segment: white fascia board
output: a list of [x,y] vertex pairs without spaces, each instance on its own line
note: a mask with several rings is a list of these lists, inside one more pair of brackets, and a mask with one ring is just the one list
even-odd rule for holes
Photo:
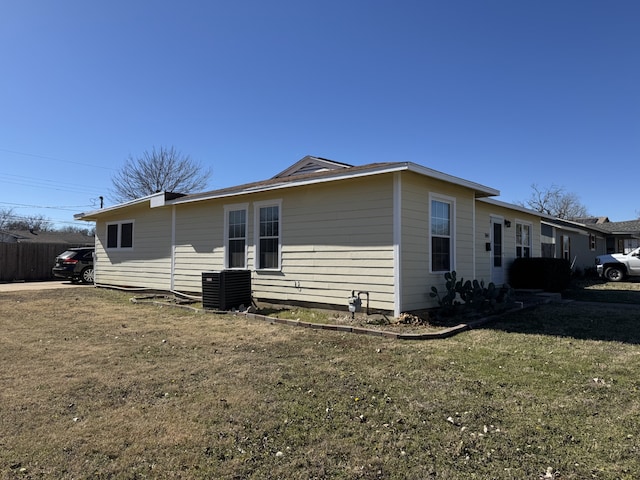
[[555,223],[548,222],[543,220],[541,223],[555,228],[561,230],[582,235],[588,235],[589,233],[584,230],[579,228],[562,225]]
[[520,212],[536,216],[543,218],[553,219],[553,217],[537,211],[533,210],[517,205],[505,202],[491,198],[479,198],[478,201],[497,206]]
[[437,179],[461,186],[471,189],[488,196],[496,196],[500,195],[500,191],[474,182],[457,177],[413,163],[409,162],[407,164],[407,170],[429,177]]
[[245,194],[279,190],[283,189],[357,178],[403,171],[410,171],[425,176],[437,179],[468,188],[485,195],[500,195],[498,190],[440,172],[409,162],[405,162],[353,172],[346,169],[329,176],[317,178],[296,180],[290,178],[280,183],[251,187],[240,190],[233,190],[222,193],[211,192],[211,194],[194,198],[179,198],[169,203],[176,204],[191,203],[206,200],[234,197]]
[[312,179],[292,180],[287,180],[280,183],[261,186],[257,186],[239,190],[234,190],[219,194],[211,191],[211,195],[201,196],[192,199],[184,198],[178,199],[170,203],[180,204],[197,202],[207,200],[233,197],[253,193],[281,190],[281,189],[325,183],[346,179],[357,178],[386,173],[390,173],[408,169],[402,165],[395,165],[393,166],[356,172],[346,172],[324,177]]
[[95,221],[98,216],[121,209],[136,205],[142,204],[146,202],[150,202],[150,207],[153,208],[166,205],[168,203],[165,199],[165,192],[160,192],[122,203],[89,212],[74,214],[74,219],[79,220]]
[[[579,233],[586,235],[590,232],[593,233],[598,233],[605,236],[608,232],[589,226],[573,222],[566,220],[562,220],[563,223],[551,221],[542,220],[541,223],[558,229],[565,230],[570,232]],[[566,223],[574,225],[575,226],[568,225]]]

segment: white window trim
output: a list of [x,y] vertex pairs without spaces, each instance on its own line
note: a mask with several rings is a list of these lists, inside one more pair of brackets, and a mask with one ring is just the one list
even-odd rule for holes
[[517,241],[517,226],[518,224],[530,227],[529,228],[529,242],[528,249],[529,247],[530,257],[534,256],[533,255],[533,223],[528,221],[521,220],[517,218],[514,220],[516,230],[515,231],[515,240],[516,254],[518,245],[522,247],[527,247],[527,245],[519,245]]
[[[248,240],[249,204],[247,203],[243,203],[239,204],[230,204],[224,206],[224,268],[227,269],[246,270],[248,266]],[[243,209],[245,212],[245,236],[244,267],[229,267],[229,212],[234,211],[238,211]]]
[[428,202],[428,239],[429,261],[429,272],[433,274],[441,274],[446,272],[433,269],[432,236],[432,203],[434,200],[450,204],[451,225],[450,238],[451,254],[450,267],[450,271],[456,270],[456,217],[456,198],[451,196],[430,192]]
[[[116,250],[131,250],[134,248],[135,226],[135,222],[132,218],[131,220],[126,220],[111,222],[106,223],[105,228],[105,243],[104,248],[111,251]],[[122,235],[122,224],[132,224],[132,245],[129,247],[121,247]],[[108,247],[108,231],[110,225],[118,225],[117,242],[117,247]]]
[[[282,263],[282,219],[283,215],[282,208],[282,199],[274,199],[276,200],[271,200],[256,202],[253,203],[254,219],[254,269],[257,271],[272,271],[277,272],[281,271]],[[276,268],[259,268],[260,256],[260,208],[277,206],[279,210],[278,221],[278,264]]]

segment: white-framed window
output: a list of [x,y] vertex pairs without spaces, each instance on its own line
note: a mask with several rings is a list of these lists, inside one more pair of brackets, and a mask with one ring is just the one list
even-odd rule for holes
[[520,222],[516,220],[516,258],[531,258],[531,248],[532,240],[531,235],[532,229],[532,225],[528,223]]
[[255,258],[255,266],[256,270],[279,270],[281,266],[281,200],[266,202],[257,202],[254,204],[255,220],[255,235],[256,239],[255,244],[256,251]]
[[561,240],[560,244],[561,250],[561,258],[571,261],[571,239],[569,236],[565,235],[561,235]]
[[224,206],[225,216],[225,268],[230,269],[245,269],[247,266],[247,236],[248,230],[247,225],[248,217],[247,212],[248,208],[248,204],[237,204],[235,205],[228,205]]
[[596,235],[592,234],[589,234],[589,247],[590,251],[595,251],[596,249]]
[[430,229],[429,233],[430,239],[430,268],[431,272],[447,272],[455,270],[455,255],[454,257],[455,245],[455,198],[430,194]]
[[106,249],[128,249],[133,248],[133,230],[134,224],[133,220],[122,221],[107,223],[106,228]]

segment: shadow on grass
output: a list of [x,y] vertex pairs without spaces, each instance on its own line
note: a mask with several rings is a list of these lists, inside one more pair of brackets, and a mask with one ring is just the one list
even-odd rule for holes
[[563,298],[567,299],[583,301],[640,305],[640,279],[634,278],[629,278],[622,282],[607,282],[597,279],[582,279],[572,281],[568,289],[562,293]]
[[511,333],[520,333],[532,335],[548,335],[586,340],[591,340],[640,344],[640,295],[636,292],[628,292],[633,294],[638,303],[616,303],[597,300],[613,298],[597,295],[593,300],[585,301],[565,301],[561,303],[548,303],[502,316],[487,324],[483,328],[503,331]]
[[275,316],[278,314],[285,312],[289,312],[291,310],[290,309],[283,307],[264,307],[256,310],[256,313],[261,315],[268,316]]

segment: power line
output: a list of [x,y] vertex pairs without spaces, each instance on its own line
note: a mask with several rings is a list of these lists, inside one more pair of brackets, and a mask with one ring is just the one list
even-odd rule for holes
[[95,165],[72,161],[62,159],[46,155],[35,154],[10,150],[11,149],[0,148],[0,151],[15,154],[37,158],[53,160],[60,162],[78,165],[108,170],[117,170],[113,168]]
[[15,207],[26,208],[40,208],[45,209],[64,210],[73,211],[78,208],[93,207],[96,205],[78,205],[56,206],[49,206],[37,205],[23,204],[8,202],[4,202],[0,201],[0,204],[5,205],[10,205]]
[[32,178],[18,175],[6,174],[0,174],[0,178],[2,182],[31,187],[42,188],[66,192],[71,191],[78,193],[96,194],[95,189],[90,189],[80,184],[74,184],[63,182],[59,182],[48,180]]

